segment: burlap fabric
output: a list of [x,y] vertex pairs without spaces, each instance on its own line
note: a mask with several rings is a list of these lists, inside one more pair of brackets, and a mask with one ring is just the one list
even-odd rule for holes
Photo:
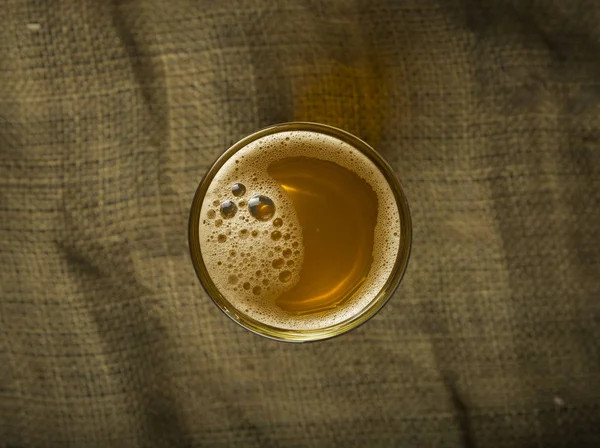
[[[405,446],[412,447],[583,447],[600,445],[600,2],[579,0],[240,1],[10,0],[2,2],[0,43],[0,447],[330,447]],[[336,125],[366,139],[386,157],[404,184],[414,215],[414,246],[408,272],[393,301],[373,321],[342,338],[314,344],[292,345],[263,340],[232,324],[203,293],[188,256],[187,219],[193,192],[211,161],[234,141],[266,125],[295,119]]]

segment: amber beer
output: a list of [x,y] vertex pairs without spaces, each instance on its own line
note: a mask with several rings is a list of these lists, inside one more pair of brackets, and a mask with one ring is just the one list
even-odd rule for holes
[[313,123],[289,123],[264,129],[236,143],[216,161],[200,184],[192,205],[190,221],[190,245],[193,262],[201,282],[216,304],[231,318],[246,328],[264,336],[287,341],[305,341],[329,338],[350,330],[374,315],[389,298],[399,283],[407,265],[411,242],[410,212],[405,196],[392,171],[382,158],[366,143],[339,129]]

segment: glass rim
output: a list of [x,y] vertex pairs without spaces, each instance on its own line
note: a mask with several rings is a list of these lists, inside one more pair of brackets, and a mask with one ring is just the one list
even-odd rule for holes
[[[203,177],[194,196],[190,212],[188,237],[192,263],[203,288],[218,308],[233,321],[244,328],[258,335],[282,342],[308,342],[328,339],[344,334],[366,322],[379,312],[394,294],[406,272],[412,244],[412,228],[411,215],[407,199],[398,179],[385,159],[368,144],[359,138],[343,130],[327,125],[309,122],[289,122],[266,127],[243,138],[224,151],[212,164]],[[261,322],[246,315],[234,307],[217,288],[208,273],[202,257],[199,235],[200,214],[203,201],[208,188],[216,174],[226,162],[239,150],[254,141],[265,136],[286,131],[310,131],[335,137],[352,146],[363,154],[381,171],[394,194],[400,218],[400,244],[392,272],[378,294],[362,310],[346,320],[330,326],[316,329],[306,330],[286,329],[272,326]]]

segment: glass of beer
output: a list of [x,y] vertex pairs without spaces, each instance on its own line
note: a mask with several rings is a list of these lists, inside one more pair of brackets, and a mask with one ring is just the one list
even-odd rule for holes
[[301,342],[321,340],[342,334],[358,326],[378,312],[396,290],[407,267],[411,245],[411,217],[406,197],[391,168],[377,152],[362,140],[342,130],[321,124],[296,122],[277,125],[261,130],[237,142],[217,159],[201,181],[193,200],[189,225],[189,239],[192,261],[202,285],[219,308],[234,321],[254,333],[280,341]]

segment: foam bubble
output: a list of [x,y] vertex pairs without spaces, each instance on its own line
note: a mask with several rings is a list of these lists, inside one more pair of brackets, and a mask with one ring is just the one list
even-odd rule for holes
[[246,187],[243,184],[239,183],[234,183],[232,187],[232,193],[234,196],[239,197],[244,195],[246,191]]
[[227,201],[222,202],[220,206],[220,211],[221,215],[223,218],[228,219],[234,217],[236,213],[238,208],[234,202],[230,200],[225,200]]
[[280,272],[279,276],[279,280],[282,282],[288,282],[291,280],[292,276],[291,272],[287,270],[283,270],[285,271]]
[[276,208],[274,203],[272,199],[267,196],[263,195],[257,195],[252,197],[248,203],[248,207],[251,215],[255,218],[261,221],[268,221],[275,213]]
[[[247,145],[227,160],[209,185],[202,205],[201,216],[209,218],[206,222],[200,221],[199,236],[205,265],[210,276],[217,287],[234,308],[241,310],[254,319],[279,328],[307,330],[326,327],[346,320],[365,308],[379,293],[391,274],[399,248],[401,231],[400,220],[394,194],[383,175],[368,158],[350,145],[334,137],[307,131],[290,131],[265,136]],[[379,206],[374,236],[373,259],[370,274],[352,299],[330,312],[304,316],[291,315],[275,305],[275,299],[298,283],[304,255],[301,228],[291,202],[279,184],[268,175],[267,169],[270,164],[279,159],[300,156],[311,157],[334,162],[354,172],[367,181],[377,195]],[[220,206],[228,200],[235,206],[240,219],[233,219],[222,216]],[[258,213],[262,220],[252,213],[252,204],[262,206],[265,213]],[[236,258],[228,255],[234,249],[241,255]],[[230,276],[236,276],[236,283],[230,283]],[[233,185],[243,185],[244,191],[238,194],[242,189]],[[213,219],[219,213],[224,219]]]

